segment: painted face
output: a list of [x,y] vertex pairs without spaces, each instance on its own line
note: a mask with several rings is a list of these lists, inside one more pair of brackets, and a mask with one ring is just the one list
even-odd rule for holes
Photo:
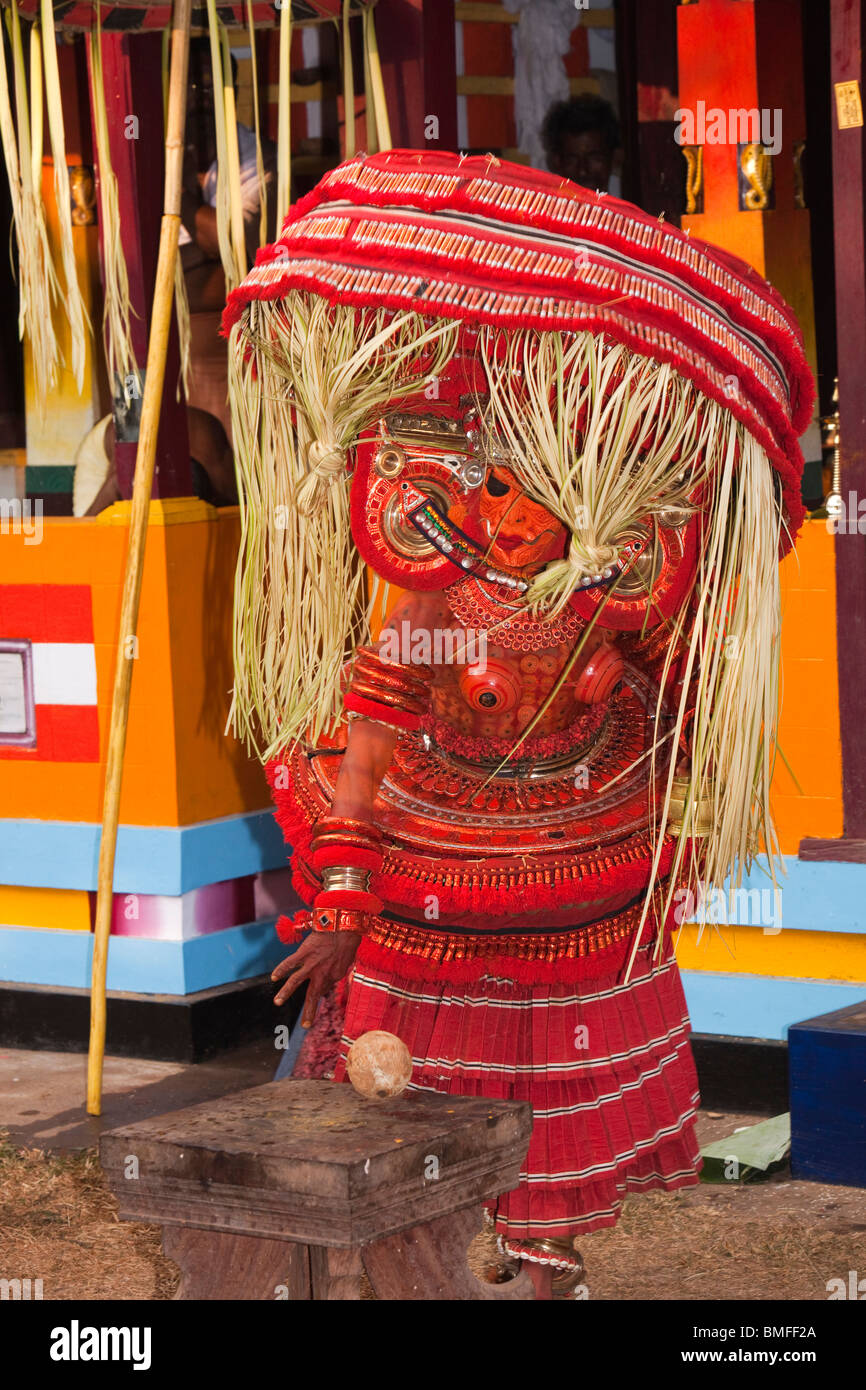
[[545,507],[526,496],[508,470],[491,466],[482,485],[479,504],[483,541],[489,546],[488,555],[490,561],[512,568],[534,571],[555,558],[560,558],[565,551],[566,529]]

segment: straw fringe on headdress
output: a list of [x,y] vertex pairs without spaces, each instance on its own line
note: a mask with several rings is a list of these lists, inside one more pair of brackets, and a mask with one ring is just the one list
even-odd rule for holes
[[[473,351],[486,383],[483,428],[506,452],[522,487],[564,523],[572,536],[566,557],[541,572],[528,598],[545,612],[562,609],[581,578],[611,563],[628,528],[698,504],[706,517],[695,578],[671,620],[666,676],[679,640],[687,668],[673,730],[663,734],[661,701],[656,716],[655,763],[665,737],[676,746],[694,707],[690,783],[669,891],[695,871],[685,857],[699,802],[713,807],[702,872],[711,883],[739,876],[759,847],[776,848],[769,803],[778,705],[779,559],[800,523],[798,434],[810,416],[812,385],[795,321],[779,297],[749,268],[653,222],[627,204],[500,162],[398,151],[341,165],[291,213],[279,243],[265,252],[228,304],[243,531],[236,595],[234,727],[269,759],[308,732],[314,740],[340,716],[339,673],[348,651],[367,636],[362,569],[349,530],[348,449],[391,399],[421,392],[457,349]],[[676,770],[671,757],[663,796],[653,810],[658,872]]]

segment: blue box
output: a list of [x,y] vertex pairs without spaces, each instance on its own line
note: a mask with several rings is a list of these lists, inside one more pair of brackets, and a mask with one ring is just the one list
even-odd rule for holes
[[866,1000],[860,1003],[792,1025],[788,1031],[791,1127],[791,1165],[792,1177],[866,1188]]

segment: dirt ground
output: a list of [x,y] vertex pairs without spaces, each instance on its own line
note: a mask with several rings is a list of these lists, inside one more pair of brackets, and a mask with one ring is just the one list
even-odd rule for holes
[[[628,1199],[619,1226],[589,1235],[581,1241],[590,1299],[605,1300],[826,1300],[828,1280],[842,1278],[847,1285],[851,1269],[866,1279],[866,1190],[790,1181],[783,1173],[772,1180],[748,1185],[702,1185],[680,1193],[639,1195]],[[159,1228],[120,1221],[93,1150],[57,1155],[0,1142],[0,1278],[42,1278],[44,1299],[171,1299],[178,1284],[178,1269],[161,1255]],[[699,1131],[703,1143],[730,1132],[744,1117],[703,1113]],[[478,1273],[496,1257],[491,1238],[482,1234],[473,1244],[470,1262]]]

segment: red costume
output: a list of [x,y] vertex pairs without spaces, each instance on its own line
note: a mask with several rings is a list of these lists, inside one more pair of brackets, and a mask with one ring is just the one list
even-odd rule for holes
[[[798,434],[808,422],[812,385],[795,320],[775,292],[748,267],[607,196],[498,160],[398,151],[342,164],[291,212],[281,236],[229,301],[246,514],[238,593],[236,726],[259,740],[308,915],[294,927],[359,935],[340,1051],[370,1028],[396,1033],[411,1049],[414,1087],[530,1100],[535,1124],[521,1185],[494,1204],[495,1224],[510,1254],[569,1266],[576,1234],[615,1222],[625,1193],[696,1183],[700,1163],[694,1127],[698,1093],[685,1003],[671,944],[676,887],[737,872],[771,829],[767,800],[776,695],[779,555],[800,521]],[[374,644],[364,612],[363,564],[405,594]]]

